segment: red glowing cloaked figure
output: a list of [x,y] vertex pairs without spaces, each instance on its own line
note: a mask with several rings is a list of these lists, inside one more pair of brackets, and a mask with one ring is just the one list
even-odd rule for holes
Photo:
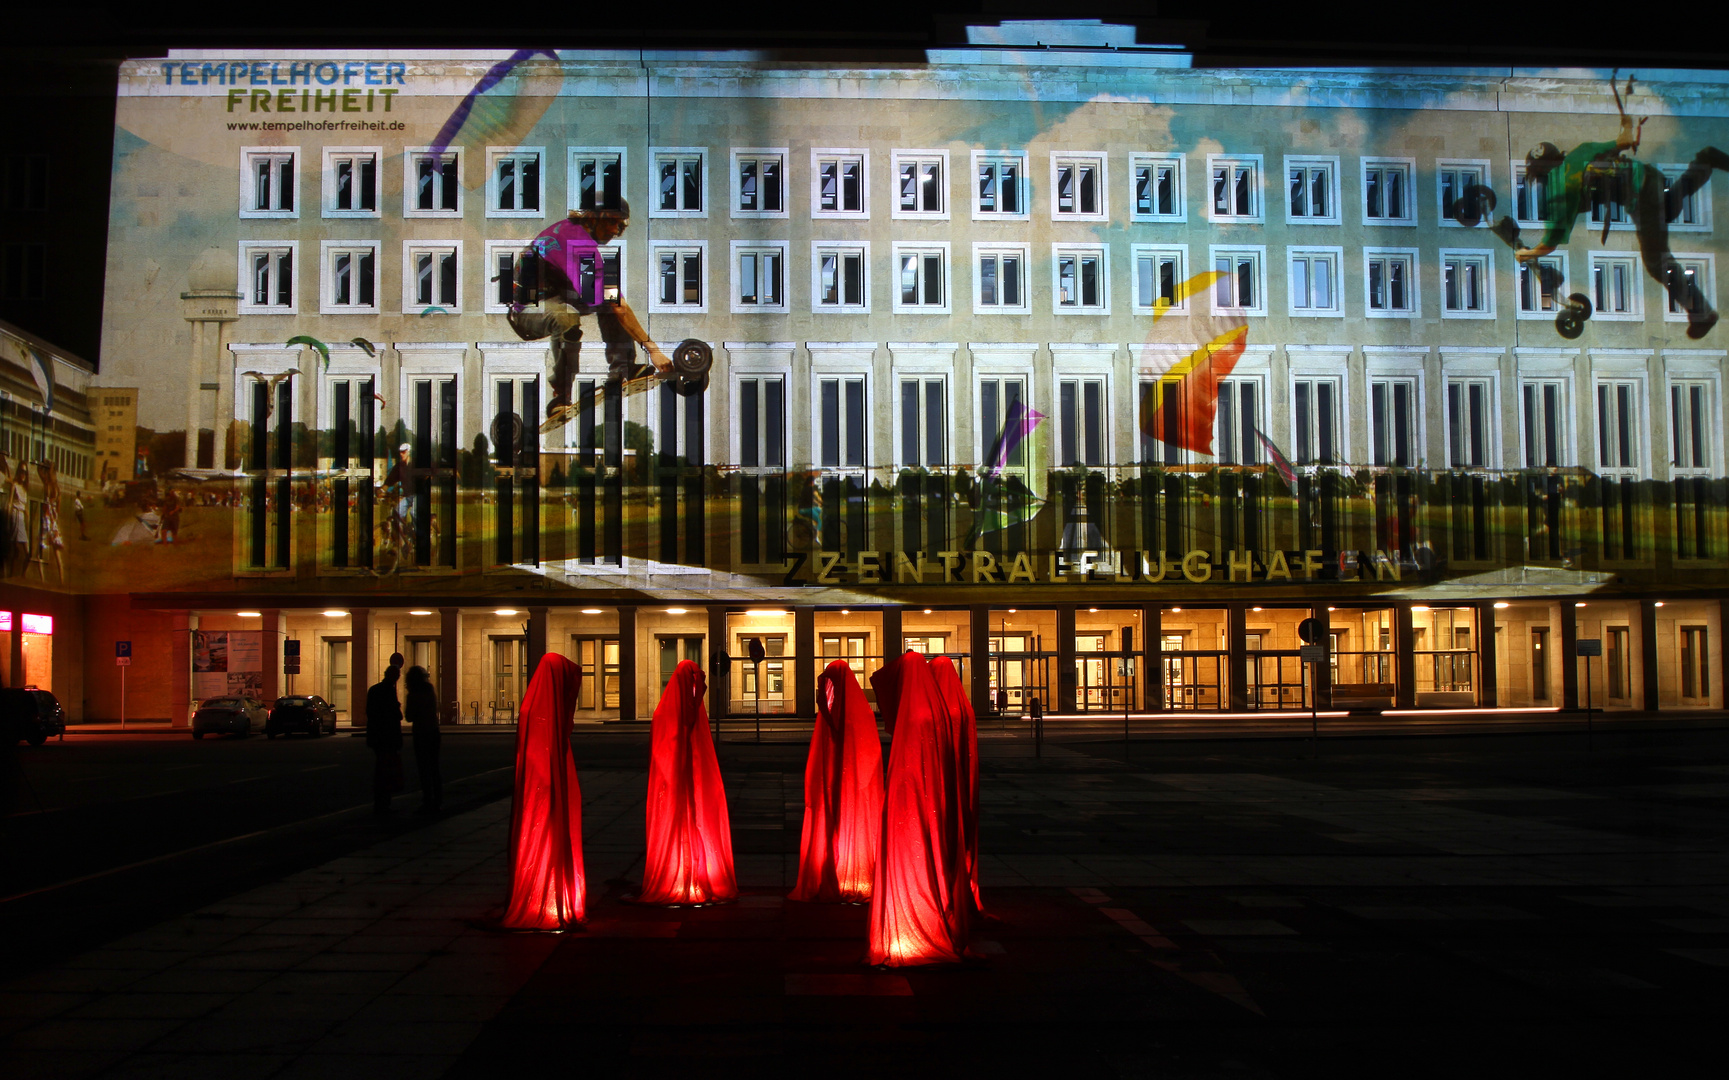
[[814,730],[805,772],[805,808],[798,883],[789,898],[802,901],[859,902],[869,900],[879,844],[883,802],[882,753],[875,716],[850,666],[842,659],[830,664],[817,681],[818,720]]
[[882,841],[873,883],[868,956],[871,964],[893,966],[957,962],[965,956],[970,922],[979,911],[977,883],[977,774],[975,722],[951,663],[944,657],[930,661],[911,651],[872,677],[880,702],[892,703],[897,717],[887,773]]
[[636,902],[651,904],[697,904],[735,900],[738,894],[732,852],[727,804],[703,701],[707,683],[699,666],[688,660],[679,662],[653,715],[647,803],[647,845],[643,886]]
[[586,892],[581,842],[581,796],[568,737],[581,681],[581,669],[564,656],[548,653],[540,660],[525,692],[519,714],[516,748],[516,779],[511,832],[511,894],[500,926],[519,930],[562,930],[584,921]]

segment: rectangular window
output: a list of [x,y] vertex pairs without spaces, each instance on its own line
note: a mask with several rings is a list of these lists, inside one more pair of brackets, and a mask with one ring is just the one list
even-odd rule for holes
[[841,245],[813,243],[812,258],[813,286],[813,312],[869,313],[868,269],[868,243]]
[[241,254],[244,290],[241,309],[256,312],[292,313],[296,309],[294,286],[296,244],[244,245]]
[[866,379],[861,375],[822,377],[818,380],[819,402],[819,465],[824,468],[841,469],[860,469],[866,466],[868,415],[866,403]]
[[1336,158],[1309,158],[1287,157],[1285,161],[1287,188],[1286,208],[1289,222],[1293,224],[1338,224],[1340,217],[1337,196],[1338,162]]
[[946,381],[942,376],[904,377],[900,382],[900,466],[908,468],[940,468],[948,465],[947,446],[947,428]]
[[372,312],[377,310],[377,245],[362,245],[325,241],[324,262],[325,283],[324,296],[324,309],[326,313]]
[[1105,220],[1105,155],[1086,155],[1059,153],[1052,156],[1052,168],[1053,216],[1058,219],[1069,218]]
[[296,217],[296,168],[297,148],[248,148],[242,150],[241,201],[241,217]]
[[891,156],[896,185],[895,217],[947,217],[946,181],[947,165],[947,153],[932,151],[926,152],[913,151],[909,152],[896,152]]
[[1531,263],[1517,262],[1519,310],[1521,314],[1552,315],[1558,311],[1563,292],[1565,256],[1558,254],[1541,257]]
[[814,149],[812,153],[812,217],[868,216],[868,153],[861,150],[830,150]]
[[459,216],[461,212],[460,151],[453,148],[434,154],[429,149],[410,150],[405,154],[406,168],[404,195],[404,214],[408,217]]
[[489,189],[488,216],[539,216],[543,203],[543,153],[540,149],[518,148],[509,150],[489,149],[488,185]]
[[[1262,463],[1261,450],[1257,433],[1261,427],[1259,382],[1248,379],[1229,379],[1220,382],[1215,427],[1215,460],[1218,464],[1253,465]],[[1177,464],[1177,457],[1167,452],[1166,463]]]
[[1638,257],[1631,254],[1605,254],[1592,252],[1589,256],[1595,318],[1615,318],[1636,319],[1642,316],[1642,296],[1641,273]]
[[1557,380],[1530,380],[1523,383],[1521,413],[1525,446],[1524,464],[1526,468],[1550,468],[1563,466],[1565,454],[1565,384]]
[[1411,196],[1414,162],[1368,158],[1363,160],[1364,224],[1389,225],[1414,225],[1416,220],[1415,201]]
[[44,154],[9,154],[5,161],[3,205],[7,211],[25,212],[46,210],[48,205],[48,156]]
[[976,179],[975,218],[1023,218],[1027,217],[1026,184],[1026,157],[1020,154],[996,155],[973,152]]
[[1342,314],[1339,284],[1339,267],[1342,253],[1340,249],[1319,250],[1293,249],[1288,253],[1289,263],[1288,279],[1290,291],[1291,313],[1298,316],[1334,316]]
[[1512,164],[1515,200],[1513,215],[1519,224],[1529,227],[1543,227],[1547,224],[1544,219],[1545,205],[1547,197],[1547,185],[1553,174],[1533,178],[1528,175],[1527,166],[1520,161]]
[[1211,189],[1210,218],[1215,221],[1259,222],[1263,218],[1260,195],[1260,156],[1236,158],[1209,155],[1209,165]]
[[1453,251],[1442,250],[1443,317],[1492,318],[1494,313],[1491,277],[1491,255],[1487,252]]
[[786,429],[785,380],[783,376],[752,376],[741,377],[738,381],[739,464],[746,469],[783,469],[786,465]]
[[623,200],[625,151],[621,148],[578,148],[570,150],[570,208],[585,211],[620,209]]
[[1485,227],[1491,223],[1489,209],[1482,190],[1489,187],[1490,168],[1487,161],[1442,160],[1437,163],[1437,187],[1439,219],[1443,226],[1458,227],[1469,222],[1473,225]]
[[893,250],[897,276],[895,312],[939,314],[949,312],[947,280],[948,250],[946,246],[895,244]]
[[704,248],[693,244],[656,244],[653,249],[653,262],[655,281],[654,299],[650,306],[651,310],[670,310],[701,311],[706,309],[705,295]]
[[379,207],[379,150],[375,148],[351,148],[331,147],[325,149],[325,216],[344,216],[367,217],[377,216]]
[[1639,406],[1639,384],[1632,380],[1599,381],[1597,388],[1598,436],[1598,471],[1636,471],[1639,467],[1639,456],[1637,451]]
[[1666,180],[1665,191],[1665,201],[1670,230],[1707,230],[1711,226],[1709,183],[1708,177],[1700,186],[1683,194],[1680,185],[1683,176],[1688,170],[1688,166],[1677,164],[1665,164],[1660,168]]
[[1107,252],[1103,247],[1068,247],[1054,246],[1053,268],[1055,277],[1054,299],[1056,313],[1108,313]]
[[1710,306],[1714,292],[1714,261],[1709,255],[1675,255],[1676,263],[1680,268],[1683,280],[1688,287],[1684,300],[1679,300],[1673,295],[1666,295],[1667,316],[1677,321],[1685,319],[1689,315],[1701,314]]
[[1303,465],[1313,464],[1330,465],[1339,463],[1342,459],[1338,440],[1340,389],[1337,380],[1321,378],[1300,378],[1293,381],[1293,446],[1296,464]]
[[1024,469],[1028,463],[1026,439],[1016,439],[1004,447],[1004,432],[1011,421],[1023,422],[1029,405],[1026,376],[988,376],[978,379],[979,404],[980,466],[1003,470]]
[[747,217],[786,217],[787,209],[785,194],[786,150],[733,150],[734,216]]
[[5,243],[0,261],[0,297],[7,299],[44,299],[46,295],[46,257],[47,245],[40,243]]
[[1183,196],[1183,156],[1134,154],[1130,156],[1131,194],[1131,219],[1138,220],[1180,222],[1186,220],[1186,208]]
[[1251,314],[1265,314],[1263,279],[1263,253],[1258,249],[1223,249],[1214,247],[1213,252],[1214,269],[1221,275],[1214,283],[1213,296],[1215,309]]
[[1029,250],[1023,245],[1010,248],[975,247],[977,265],[975,311],[981,313],[1024,313],[1030,310],[1025,277]]
[[1414,318],[1419,312],[1419,292],[1416,279],[1417,255],[1415,251],[1396,251],[1366,249],[1365,257],[1366,313],[1370,318]]
[[414,243],[406,245],[404,276],[405,289],[404,308],[405,313],[429,314],[433,308],[440,308],[449,313],[460,312],[459,272],[461,261],[461,246],[455,241],[444,243]]
[[1179,287],[1186,278],[1186,248],[1177,246],[1165,247],[1135,245],[1132,249],[1133,254],[1135,302],[1137,313],[1149,313],[1160,310],[1166,310],[1174,314],[1186,313],[1188,307],[1187,298],[1179,295]]
[[1670,385],[1671,435],[1671,463],[1674,468],[1688,470],[1708,470],[1711,465],[1711,449],[1714,424],[1711,407],[1711,385],[1704,381],[1676,381]]
[[374,481],[377,421],[374,377],[333,378],[327,382],[329,397],[329,458],[331,503],[327,516],[331,565],[335,567],[369,567],[373,566],[375,505]]
[[784,312],[788,310],[785,282],[787,247],[785,243],[765,244],[734,241],[734,282],[733,311],[744,313],[761,313]]
[[1491,383],[1485,379],[1450,379],[1447,385],[1448,463],[1451,468],[1489,468],[1493,449],[1493,418],[1491,412]]
[[706,216],[706,151],[693,149],[654,151],[654,196],[651,205],[651,216]]
[[1416,382],[1411,379],[1373,379],[1370,384],[1372,464],[1377,467],[1411,468],[1415,461],[1415,416]]
[[1061,379],[1058,386],[1059,400],[1059,465],[1064,466],[1103,466],[1106,462],[1106,443],[1108,431],[1105,415],[1106,382],[1103,378]]
[[1591,225],[1600,228],[1606,223],[1612,228],[1630,228],[1632,224],[1629,208],[1634,197],[1631,185],[1631,169],[1615,169],[1599,175],[1587,174],[1585,180],[1589,202],[1589,218]]

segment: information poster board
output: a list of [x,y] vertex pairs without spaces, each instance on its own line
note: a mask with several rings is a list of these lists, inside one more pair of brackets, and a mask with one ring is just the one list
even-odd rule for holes
[[197,700],[223,696],[261,696],[263,692],[262,631],[193,631],[193,692]]

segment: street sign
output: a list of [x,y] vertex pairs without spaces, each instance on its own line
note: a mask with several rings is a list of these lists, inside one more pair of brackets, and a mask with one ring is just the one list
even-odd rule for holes
[[284,656],[284,674],[300,674],[300,648],[301,642],[297,639],[287,639],[283,642]]
[[1326,649],[1322,644],[1302,645],[1299,650],[1301,661],[1307,663],[1322,663],[1326,661]]
[[1576,655],[1582,657],[1599,657],[1603,655],[1601,639],[1577,639],[1576,644]]
[[131,642],[128,640],[117,640],[115,643],[115,654],[117,658],[125,657],[130,658],[132,654],[131,649]]
[[1300,640],[1307,645],[1317,645],[1321,642],[1322,626],[1318,619],[1311,617],[1303,619],[1298,625],[1297,632]]
[[130,666],[131,662],[131,657],[126,655],[118,655],[116,658],[116,665],[123,667]]

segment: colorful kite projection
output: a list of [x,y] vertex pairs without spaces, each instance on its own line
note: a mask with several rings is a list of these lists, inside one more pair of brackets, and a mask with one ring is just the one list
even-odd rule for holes
[[1031,519],[1039,512],[1046,500],[1041,492],[1028,485],[1029,478],[1037,485],[1044,477],[1043,470],[1033,470],[1023,477],[1019,471],[1004,472],[1025,462],[1027,456],[1021,449],[1046,417],[1017,400],[1008,405],[1008,415],[1002,431],[986,454],[986,463],[979,471],[980,496],[969,537],[969,545],[986,533],[998,531]]
[[1254,432],[1260,444],[1267,454],[1273,466],[1288,487],[1294,492],[1297,487],[1297,479],[1294,468],[1269,437],[1257,427]]
[[[1154,376],[1154,382],[1142,394],[1139,412],[1141,432],[1170,446],[1211,455],[1219,382],[1228,376],[1245,349],[1247,332],[1246,321],[1238,317],[1227,320],[1233,325],[1187,356],[1161,366],[1157,359],[1146,373]],[[1161,299],[1154,316],[1155,322],[1176,305],[1226,277],[1222,272],[1214,271],[1190,277],[1178,286],[1173,303]]]
[[[534,71],[516,72],[518,66],[538,55],[557,61],[557,52],[549,49],[522,49],[492,66],[465,97],[441,127],[430,148],[431,155],[442,154],[459,140],[475,145],[519,145],[544,114],[562,84],[562,75],[555,67],[548,73]],[[490,94],[506,77],[517,74],[518,85],[513,93]],[[523,183],[527,192],[528,179],[511,173],[510,181]],[[538,193],[537,178],[532,188]],[[484,175],[471,170],[470,176]]]
[[351,344],[361,349],[366,353],[368,357],[376,357],[377,353],[375,345],[367,339],[363,337],[356,337],[351,340]]
[[814,729],[805,774],[805,808],[798,882],[789,899],[828,902],[861,902],[869,899],[879,844],[884,793],[880,739],[873,710],[847,661],[834,660],[819,678],[817,685],[818,720]]
[[952,665],[943,657],[930,661],[911,651],[872,677],[880,702],[893,703],[897,715],[886,781],[882,841],[873,882],[868,955],[871,964],[894,966],[957,962],[965,955],[969,926],[979,907],[977,888],[977,787],[976,728]]
[[307,335],[297,335],[287,340],[284,346],[296,346],[303,345],[312,347],[322,358],[324,370],[328,371],[330,360],[329,346],[320,340]]
[[680,661],[653,715],[647,803],[647,844],[643,886],[637,902],[655,904],[698,904],[734,900],[738,894],[733,862],[728,808],[703,702],[707,681],[695,662]]
[[562,930],[584,921],[586,888],[581,843],[581,794],[568,737],[582,677],[580,668],[562,655],[548,652],[539,662],[525,692],[519,714],[511,839],[511,894],[501,925],[514,930]]

